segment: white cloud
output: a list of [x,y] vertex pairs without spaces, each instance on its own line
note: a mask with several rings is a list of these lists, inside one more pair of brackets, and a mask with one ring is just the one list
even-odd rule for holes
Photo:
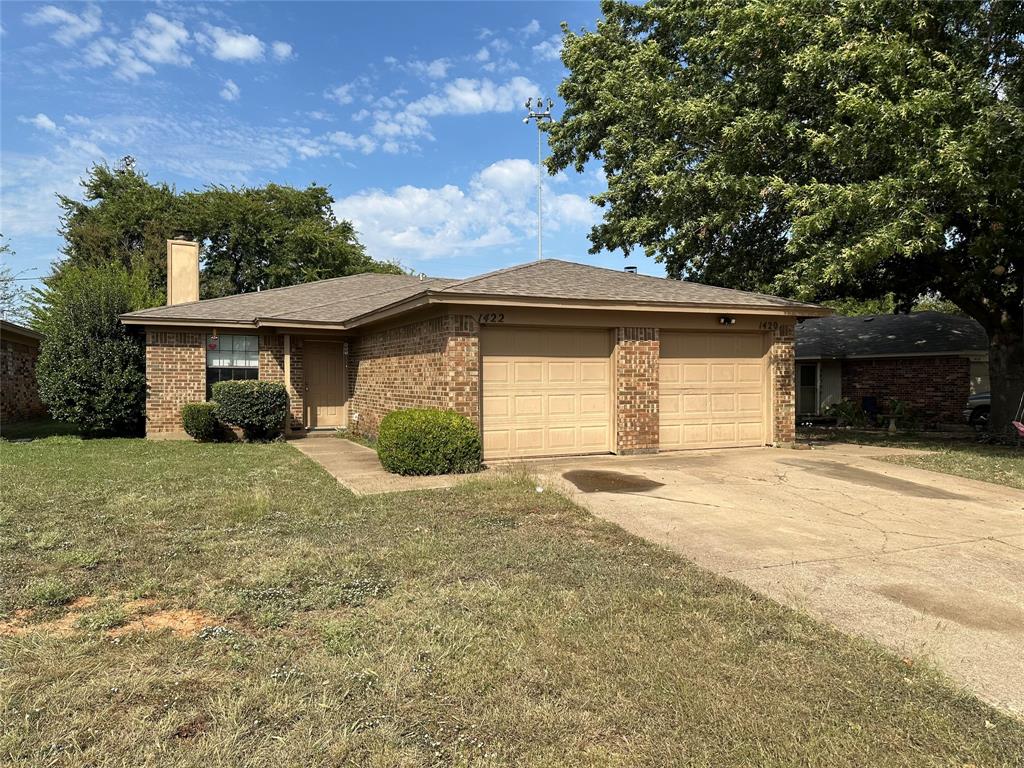
[[135,28],[132,37],[135,52],[141,58],[153,64],[170,64],[187,67],[193,60],[184,52],[183,47],[189,40],[190,36],[184,25],[179,22],[169,20],[155,13],[147,13],[143,24]]
[[481,47],[473,57],[475,61],[480,62],[487,62],[490,58],[490,52],[487,47]]
[[[474,176],[465,188],[450,184],[432,188],[404,185],[389,193],[378,189],[366,190],[339,200],[334,207],[336,215],[354,222],[369,250],[376,258],[395,259],[406,257],[433,258],[455,256],[470,250],[514,244],[533,235],[536,167],[526,159],[505,159],[489,165]],[[549,229],[592,225],[598,217],[597,209],[586,198],[571,194],[554,195],[545,190],[545,215]]]
[[240,88],[233,80],[229,79],[224,82],[223,87],[220,92],[221,99],[231,102],[237,101],[240,97]]
[[101,37],[91,42],[83,52],[83,59],[86,65],[94,67],[111,66],[114,70],[114,75],[120,79],[133,82],[138,80],[140,76],[154,73],[155,69],[137,56],[135,49],[129,41],[117,42],[108,37]]
[[197,34],[197,39],[210,53],[213,57],[221,61],[242,62],[257,61],[264,57],[265,44],[257,36],[237,31],[232,31],[218,26],[206,25],[203,33]]
[[532,50],[539,59],[546,61],[554,61],[560,59],[562,46],[562,36],[557,34],[533,46]]
[[373,152],[377,149],[377,142],[371,137],[365,134],[356,136],[344,131],[338,131],[328,135],[327,139],[334,144],[346,149],[353,150],[357,150],[365,154],[369,154]]
[[452,65],[450,60],[443,58],[439,58],[428,62],[420,61],[411,61],[408,66],[411,71],[421,76],[431,79],[442,79],[446,77],[448,72]]
[[352,92],[355,86],[353,82],[333,87],[324,92],[324,97],[341,105],[351,104],[354,99]]
[[404,111],[414,115],[435,116],[441,114],[478,114],[488,112],[508,112],[519,108],[526,98],[538,92],[538,86],[527,78],[517,75],[503,84],[497,84],[486,78],[482,79],[458,78],[445,85],[439,94],[428,95],[409,104]]
[[518,31],[525,36],[531,36],[538,33],[541,28],[540,22],[533,18],[529,23]]
[[39,113],[32,117],[19,117],[19,122],[32,125],[40,130],[51,133],[58,133],[58,127],[56,123],[44,113]]
[[89,37],[100,31],[102,25],[101,20],[101,11],[99,7],[92,5],[87,6],[81,14],[76,14],[52,5],[48,5],[24,16],[24,21],[31,26],[51,25],[55,27],[52,36],[61,45],[70,46],[81,39]]
[[288,60],[294,56],[293,47],[291,44],[281,41],[274,41],[271,45],[272,52],[275,58],[280,61]]

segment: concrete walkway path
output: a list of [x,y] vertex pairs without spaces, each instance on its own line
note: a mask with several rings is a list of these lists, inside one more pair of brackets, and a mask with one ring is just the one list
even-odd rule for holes
[[449,475],[422,477],[408,477],[392,474],[384,470],[374,450],[330,433],[322,433],[291,439],[288,443],[323,467],[344,486],[356,495],[371,495],[415,490],[444,488],[451,487],[478,475]]

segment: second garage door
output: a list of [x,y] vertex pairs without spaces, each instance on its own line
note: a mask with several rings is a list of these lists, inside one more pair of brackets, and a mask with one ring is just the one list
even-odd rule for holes
[[482,411],[484,455],[485,459],[607,452],[611,450],[611,354],[609,333],[605,330],[509,328],[485,327],[481,333],[483,406]]
[[659,369],[660,423],[660,446],[662,450],[752,446],[764,445],[767,441],[765,383],[766,340],[763,334],[680,332],[662,331],[660,335],[661,358]]

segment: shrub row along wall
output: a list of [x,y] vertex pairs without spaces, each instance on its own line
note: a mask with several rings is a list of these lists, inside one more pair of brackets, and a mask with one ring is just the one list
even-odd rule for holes
[[46,414],[46,410],[39,396],[36,380],[36,364],[39,352],[38,342],[22,343],[10,338],[4,338],[0,344],[0,398],[0,422],[8,423],[40,417]]
[[859,404],[864,397],[875,397],[880,411],[885,412],[891,399],[903,400],[913,408],[931,415],[942,423],[959,423],[962,419],[962,410],[970,392],[970,362],[967,358],[946,356],[940,357],[892,358],[864,360],[844,360],[842,364],[842,396]]
[[350,408],[353,429],[363,434],[374,435],[383,416],[394,410],[408,408],[438,408],[455,410],[479,424],[479,326],[475,319],[466,315],[450,314],[377,332],[372,332],[352,341],[348,361],[349,390],[352,394]]

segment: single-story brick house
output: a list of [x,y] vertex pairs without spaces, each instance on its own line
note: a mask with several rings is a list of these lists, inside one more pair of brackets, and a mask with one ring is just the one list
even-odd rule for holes
[[860,404],[871,398],[883,411],[893,399],[902,401],[944,423],[962,422],[962,410],[969,395],[988,390],[988,339],[983,327],[972,318],[937,312],[844,317],[840,316],[811,318],[796,326],[797,408],[799,417],[822,415],[830,405],[844,398]]
[[4,320],[0,320],[0,423],[5,424],[41,417],[46,414],[46,409],[39,396],[36,379],[36,366],[42,335],[32,329]]
[[154,437],[181,434],[180,409],[185,403],[205,400],[213,381],[250,377],[286,383],[290,397],[290,420],[293,431],[344,427],[372,435],[384,414],[402,407],[437,407],[460,411],[480,425],[486,459],[594,453],[640,453],[671,449],[755,446],[793,441],[795,428],[793,327],[797,319],[828,314],[828,310],[779,298],[553,260],[541,260],[463,280],[398,275],[364,274],[198,302],[198,247],[192,243],[169,242],[169,305],[123,315],[122,321],[145,330],[147,369],[147,434]]

